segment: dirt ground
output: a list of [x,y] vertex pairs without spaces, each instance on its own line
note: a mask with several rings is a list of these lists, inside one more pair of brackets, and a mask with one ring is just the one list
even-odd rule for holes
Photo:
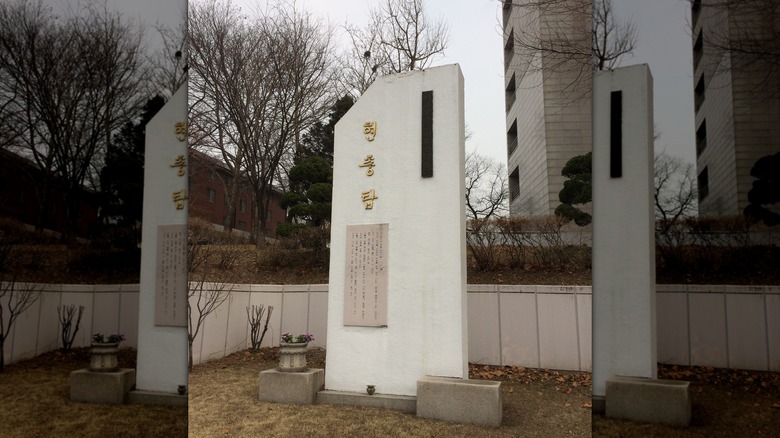
[[[33,359],[7,365],[0,376],[0,437],[6,438],[55,437],[172,437],[187,437],[187,407],[173,407],[138,405],[103,405],[69,401],[69,375],[73,371],[89,366],[89,348],[78,348],[66,353],[55,351],[43,354]],[[123,349],[119,356],[120,366],[135,368],[135,349]]]
[[[190,437],[224,436],[247,437],[255,436],[280,437],[304,436],[321,437],[374,437],[397,436],[422,437],[508,437],[513,436],[536,437],[590,437],[591,426],[590,403],[590,375],[586,373],[568,373],[544,370],[530,370],[514,367],[471,366],[471,377],[501,380],[504,401],[503,424],[498,428],[491,428],[453,424],[434,420],[417,418],[414,414],[375,408],[334,405],[295,406],[257,402],[259,371],[278,367],[278,348],[267,348],[257,352],[246,350],[218,360],[195,366],[190,375],[189,422]],[[314,368],[323,368],[325,363],[325,349],[311,349],[308,354],[308,366]]]
[[[72,402],[68,398],[70,372],[88,366],[88,349],[80,348],[68,353],[56,351],[7,366],[0,379],[0,437],[7,437],[185,437],[244,436],[284,437],[295,436],[407,436],[446,437],[452,436],[497,437],[511,436],[536,437],[777,437],[780,430],[780,373],[755,372],[697,367],[659,366],[659,377],[692,381],[692,425],[688,428],[643,424],[590,415],[590,374],[470,364],[470,378],[501,380],[504,400],[503,423],[500,428],[486,428],[417,418],[413,415],[391,410],[330,405],[296,406],[257,402],[258,372],[278,366],[278,348],[268,348],[255,352],[247,350],[194,367],[189,377],[189,408],[134,405],[100,405]],[[310,349],[308,356],[309,367],[323,368],[325,364],[325,349]],[[120,352],[120,366],[135,367],[135,350],[125,349]]]

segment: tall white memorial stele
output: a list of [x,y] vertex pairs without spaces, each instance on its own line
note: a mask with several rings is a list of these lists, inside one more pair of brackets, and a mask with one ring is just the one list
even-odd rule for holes
[[644,64],[595,73],[593,92],[593,249],[593,411],[604,412],[609,416],[644,421],[687,425],[690,419],[690,402],[687,382],[657,380],[654,214],[653,199],[653,95],[652,78],[648,66]]
[[260,373],[259,396],[260,401],[309,404],[315,402],[371,406],[407,410],[423,417],[496,426],[500,425],[502,412],[500,383],[468,380],[464,159],[464,110],[463,77],[457,64],[378,78],[336,125],[335,136],[327,333],[328,355],[322,392],[321,369],[311,369],[306,373],[284,373],[269,369]]
[[463,78],[457,64],[378,78],[336,125],[334,157],[330,277],[328,304],[327,360],[325,386],[327,390],[365,392],[367,385],[375,385],[376,393],[415,396],[417,380],[427,375],[467,378],[467,345],[464,186],[464,111]]
[[141,275],[139,306],[139,325],[136,390],[130,393],[131,400],[138,402],[186,404],[186,396],[178,395],[186,389],[188,376],[187,363],[187,224],[188,205],[187,146],[187,87],[185,83],[146,126]]

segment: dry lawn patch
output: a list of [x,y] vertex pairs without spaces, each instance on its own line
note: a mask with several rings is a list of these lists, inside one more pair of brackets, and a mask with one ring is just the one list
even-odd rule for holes
[[[190,435],[196,437],[228,436],[235,437],[267,436],[272,437],[310,436],[316,437],[455,436],[504,437],[515,436],[538,437],[590,436],[591,426],[589,373],[565,373],[543,370],[527,370],[516,367],[500,367],[472,366],[472,378],[488,374],[503,381],[504,400],[503,423],[500,428],[487,428],[418,418],[413,414],[383,409],[336,405],[322,405],[300,406],[266,403],[257,401],[259,372],[276,367],[278,363],[278,348],[253,352],[246,350],[218,360],[195,366],[190,375],[189,418]],[[311,349],[308,357],[309,367],[324,367],[325,350]]]
[[[79,348],[67,353],[56,351],[43,354],[33,359],[8,365],[0,376],[0,435],[5,438],[53,437],[187,437],[187,411],[185,407],[150,406],[144,405],[103,405],[69,401],[69,372],[88,367],[89,361],[88,348]],[[135,349],[126,349],[120,351],[120,367],[135,367]]]

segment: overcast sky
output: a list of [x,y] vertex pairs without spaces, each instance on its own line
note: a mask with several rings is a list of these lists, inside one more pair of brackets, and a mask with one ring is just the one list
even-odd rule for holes
[[[656,150],[663,150],[694,163],[695,157],[691,37],[688,30],[689,4],[686,0],[614,0],[614,9],[619,16],[632,18],[638,25],[638,44],[635,56],[624,61],[624,65],[648,63],[654,80],[654,108],[656,129],[662,134],[656,143]],[[466,147],[506,162],[504,101],[503,56],[500,22],[500,3],[496,0],[426,0],[427,13],[433,18],[441,17],[450,24],[451,39],[445,57],[436,64],[458,63],[463,71],[465,86],[466,124],[472,135]],[[362,0],[306,0],[301,3],[304,8],[324,17],[333,25],[339,26],[346,22],[364,24],[367,19],[368,4],[376,4],[376,0],[369,2]],[[253,0],[243,0],[248,4],[258,4]]]
[[[504,101],[503,56],[500,22],[500,4],[498,0],[426,0],[427,12],[431,18],[442,18],[450,25],[450,40],[445,57],[437,61],[436,65],[458,63],[463,71],[465,86],[466,123],[472,135],[466,147],[502,161],[506,160]],[[626,60],[623,64],[648,63],[654,79],[654,107],[656,126],[661,135],[655,147],[681,157],[692,163],[695,159],[691,54],[691,41],[688,30],[689,3],[685,0],[613,0],[617,15],[634,18],[639,28],[638,46],[634,57]],[[298,0],[299,6],[323,18],[335,29],[337,38],[346,43],[342,28],[345,22],[362,26],[368,19],[368,4],[376,4],[377,0]],[[108,0],[108,4],[149,25],[159,22],[166,22],[172,25],[183,18],[184,0]],[[264,7],[266,0],[233,0],[237,4],[250,10]],[[46,0],[57,7],[62,7],[63,0]]]

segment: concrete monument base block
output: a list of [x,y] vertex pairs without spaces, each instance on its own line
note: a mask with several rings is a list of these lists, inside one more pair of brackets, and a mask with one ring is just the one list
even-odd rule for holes
[[324,387],[325,375],[324,369],[308,369],[307,371],[291,373],[289,372],[281,372],[274,369],[260,372],[259,393],[259,401],[267,402],[293,404],[314,404],[317,400],[317,393]]
[[605,416],[649,423],[658,423],[676,426],[689,426],[691,417],[691,403],[689,387],[690,382],[630,377],[614,377],[606,381],[606,397]]
[[371,395],[363,393],[328,390],[322,390],[317,395],[317,404],[337,404],[359,406],[373,407],[398,410],[406,412],[413,413],[417,410],[416,398],[412,396],[385,394],[378,394]]
[[128,396],[128,403],[135,404],[151,405],[174,406],[188,406],[188,398],[187,394],[180,395],[173,393],[153,391],[143,390],[137,390],[129,392]]
[[479,425],[497,427],[501,425],[503,404],[500,382],[427,376],[417,381],[417,416],[427,418],[438,419],[450,422],[475,424]]
[[84,369],[73,371],[70,376],[70,400],[91,403],[116,404],[124,404],[128,393],[135,386],[135,369],[127,368],[122,368],[115,372],[94,372]]

